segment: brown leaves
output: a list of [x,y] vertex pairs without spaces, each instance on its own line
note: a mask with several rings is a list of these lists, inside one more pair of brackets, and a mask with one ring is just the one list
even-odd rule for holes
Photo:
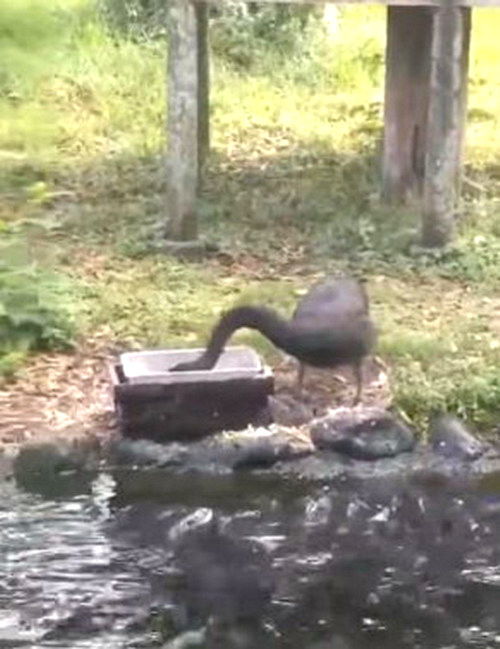
[[33,438],[44,438],[59,435],[77,436],[106,433],[112,424],[112,408],[111,389],[107,368],[112,356],[105,350],[88,343],[77,355],[52,354],[35,357],[25,369],[19,379],[0,392],[0,444],[18,444]]

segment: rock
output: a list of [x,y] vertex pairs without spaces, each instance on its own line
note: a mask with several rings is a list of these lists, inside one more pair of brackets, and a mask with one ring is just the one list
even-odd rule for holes
[[163,467],[181,465],[185,460],[188,451],[186,445],[174,442],[167,444],[163,444],[143,439],[137,440],[125,439],[117,439],[109,448],[109,457],[112,464],[123,465],[150,466]]
[[249,428],[244,431],[218,434],[196,442],[161,444],[145,440],[134,440],[122,439],[117,441],[110,450],[110,461],[116,465],[166,467],[201,470],[208,473],[220,473],[221,471],[270,467],[279,461],[288,461],[312,453],[314,448],[308,436],[299,430],[271,425],[269,428]]
[[365,408],[361,409],[341,407],[331,411],[328,415],[312,422],[310,431],[312,441],[318,449],[329,449],[356,459],[371,460],[387,457],[393,457],[413,450],[416,443],[414,434],[405,423],[388,411],[378,408]]
[[191,535],[195,534],[202,535],[210,535],[219,531],[219,523],[212,509],[207,507],[200,507],[190,514],[186,516],[176,523],[169,531],[169,538],[175,543],[181,546],[186,535]]
[[312,408],[303,403],[299,402],[290,395],[269,396],[269,408],[273,421],[285,426],[300,426],[311,421],[314,415]]
[[282,427],[272,426],[270,428],[253,430],[249,433],[236,433],[215,440],[217,444],[226,457],[233,470],[270,467],[279,461],[290,461],[307,455],[313,452],[314,448],[309,437],[296,430]]
[[55,494],[60,495],[68,495],[88,492],[92,477],[99,467],[99,449],[94,440],[71,440],[57,439],[50,442],[43,442],[27,444],[21,448],[13,463],[13,472],[17,484],[26,490],[48,496]]
[[[483,444],[464,428],[463,424],[451,417],[442,417],[435,421],[430,433],[430,443],[417,443],[413,430],[395,414],[376,407],[341,408],[331,410],[327,415],[313,421],[311,425],[288,427],[278,424],[222,433],[195,442],[160,444],[144,440],[120,440],[114,444],[110,459],[120,477],[115,476],[127,498],[133,494],[143,497],[145,493],[161,493],[161,498],[182,499],[182,494],[196,480],[199,489],[210,490],[214,504],[222,498],[230,498],[233,489],[232,476],[240,470],[254,471],[256,490],[260,489],[265,481],[279,477],[292,481],[338,481],[341,477],[363,480],[401,476],[427,482],[446,480],[466,472],[469,479],[496,480],[500,472],[500,449],[491,444]],[[166,494],[164,485],[163,470],[175,476]],[[246,490],[255,483],[248,481],[244,482]]]
[[7,480],[11,479],[13,474],[13,464],[15,458],[5,451],[0,453],[0,484]]
[[479,458],[486,450],[486,445],[477,440],[461,421],[455,417],[450,415],[439,415],[431,423],[429,433],[429,442],[434,452],[448,458],[460,460],[473,460]]
[[190,261],[203,261],[209,255],[218,251],[218,247],[213,243],[200,239],[184,241],[170,240],[166,240],[162,232],[161,237],[157,237],[151,244],[157,252],[161,252],[178,258],[179,259]]
[[264,612],[270,601],[274,586],[271,560],[263,546],[253,539],[234,538],[220,531],[221,526],[217,518],[209,508],[201,508],[177,523],[171,532],[170,537],[174,543],[174,555],[176,564],[184,575],[184,586],[182,590],[182,602],[201,617],[214,616],[220,621],[231,622],[246,620],[258,620]]
[[59,439],[49,442],[43,442],[27,444],[21,448],[14,461],[14,470],[17,478],[18,474],[31,473],[58,474],[66,472],[72,472],[84,469],[97,468],[98,462],[98,448],[93,445],[80,440],[70,441]]

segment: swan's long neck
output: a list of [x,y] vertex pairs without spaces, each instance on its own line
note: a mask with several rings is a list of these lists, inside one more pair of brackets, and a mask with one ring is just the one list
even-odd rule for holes
[[290,324],[273,310],[263,307],[242,306],[234,308],[224,314],[212,332],[211,337],[203,356],[204,361],[212,367],[217,361],[222,352],[227,341],[237,329],[246,327],[257,330],[267,338],[277,347],[289,352],[293,337],[293,332]]

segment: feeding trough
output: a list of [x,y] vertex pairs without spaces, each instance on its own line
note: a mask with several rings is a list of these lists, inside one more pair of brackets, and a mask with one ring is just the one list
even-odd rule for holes
[[180,362],[195,360],[203,350],[199,349],[179,350],[153,350],[125,353],[120,356],[119,362],[112,367],[115,406],[120,428],[123,435],[130,438],[146,438],[158,441],[188,440],[224,430],[241,430],[250,424],[259,425],[270,423],[271,418],[268,407],[268,398],[274,391],[274,379],[271,369],[264,365],[255,351],[246,347],[228,347],[211,370],[179,372],[170,372],[169,368]]

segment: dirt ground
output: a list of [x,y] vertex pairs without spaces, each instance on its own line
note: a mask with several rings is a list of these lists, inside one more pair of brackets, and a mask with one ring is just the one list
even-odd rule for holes
[[[48,354],[35,356],[19,374],[17,379],[0,390],[0,448],[14,449],[26,443],[64,437],[70,439],[90,436],[104,440],[117,431],[113,409],[112,388],[108,366],[117,359],[108,346],[100,342],[85,345],[74,354]],[[307,369],[302,394],[297,390],[297,364],[291,359],[287,359],[274,368],[275,376],[275,394],[278,402],[295,411],[306,410],[316,416],[335,406],[352,404],[354,391],[353,377],[349,368],[342,368],[337,371]],[[370,359],[365,363],[364,378],[363,404],[387,406],[391,399],[387,371],[378,359]]]
[[115,428],[111,385],[108,368],[113,356],[106,348],[96,345],[87,345],[74,354],[43,354],[35,356],[19,374],[17,379],[0,390],[0,446],[17,446],[28,442],[48,439],[61,436],[70,438],[91,435],[109,435]]

